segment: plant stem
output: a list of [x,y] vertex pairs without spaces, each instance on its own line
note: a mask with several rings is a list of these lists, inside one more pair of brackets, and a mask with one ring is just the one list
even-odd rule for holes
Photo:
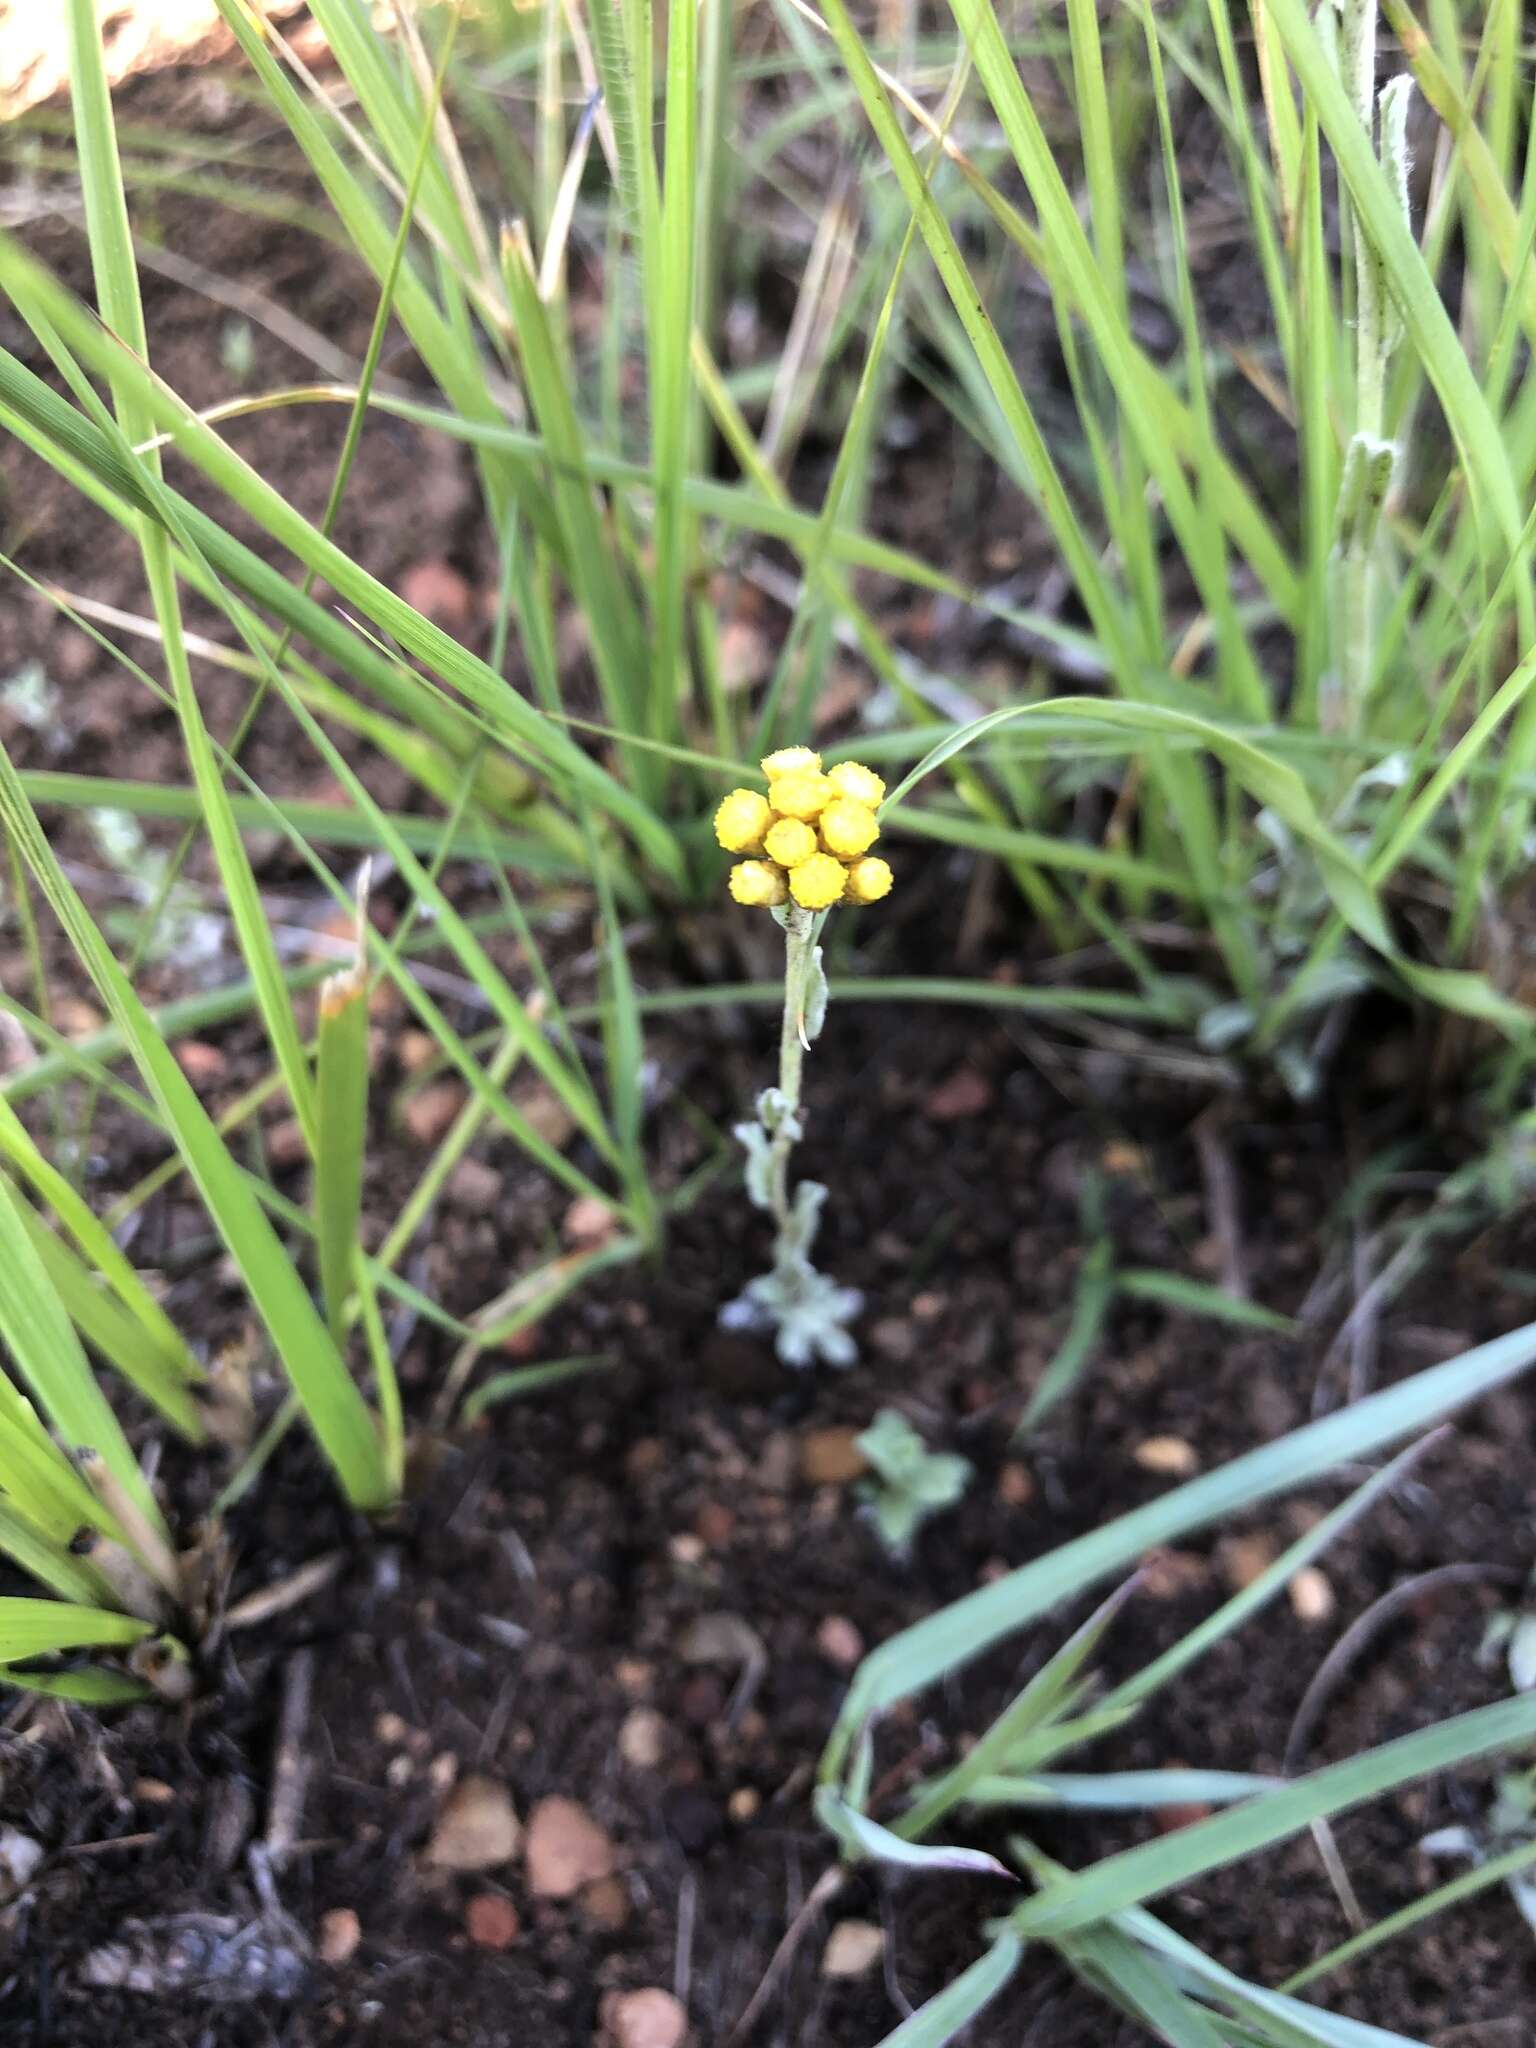
[[784,1105],[771,1142],[770,1195],[775,1222],[782,1233],[790,1218],[788,1171],[798,1117],[805,1045],[803,1035],[805,1002],[814,952],[814,914],[792,902],[786,907],[784,925],[786,946],[785,997],[780,1039],[779,1090]]

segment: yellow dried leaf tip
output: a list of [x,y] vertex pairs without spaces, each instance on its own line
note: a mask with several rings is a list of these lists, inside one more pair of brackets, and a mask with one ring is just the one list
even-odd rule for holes
[[824,809],[819,820],[821,842],[828,852],[844,860],[854,859],[864,854],[879,836],[879,827],[873,809],[846,798],[837,798]]
[[744,906],[772,908],[782,904],[788,899],[788,884],[783,871],[771,863],[763,860],[746,860],[738,863],[732,868],[729,883],[732,898]]
[[878,856],[867,856],[853,862],[846,870],[846,890],[848,900],[861,904],[873,904],[888,895],[893,885],[893,873],[888,863]]
[[877,774],[860,763],[850,761],[837,764],[826,772],[839,796],[876,810],[884,800],[886,787],[884,780]]
[[770,827],[765,840],[765,850],[770,859],[787,868],[793,868],[818,851],[817,835],[812,826],[798,819],[787,817],[780,819]]
[[820,754],[806,746],[793,746],[778,750],[763,759],[760,764],[762,774],[770,783],[783,776],[798,772],[818,772],[822,765]]
[[795,902],[805,909],[822,910],[836,904],[843,896],[847,873],[842,864],[830,855],[817,852],[789,872],[789,890]]
[[717,840],[729,852],[756,854],[761,851],[765,835],[773,820],[768,802],[760,793],[745,789],[737,789],[728,794],[717,809],[714,822]]
[[788,817],[811,823],[819,816],[835,793],[830,781],[818,770],[799,769],[770,781],[767,801],[770,808],[778,817]]

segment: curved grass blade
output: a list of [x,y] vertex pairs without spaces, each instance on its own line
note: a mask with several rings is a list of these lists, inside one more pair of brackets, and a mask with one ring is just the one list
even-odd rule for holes
[[93,1449],[160,1535],[167,1533],[154,1496],[93,1373],[77,1335],[28,1231],[23,1202],[7,1179],[0,1177],[0,1336],[43,1413],[71,1450]]

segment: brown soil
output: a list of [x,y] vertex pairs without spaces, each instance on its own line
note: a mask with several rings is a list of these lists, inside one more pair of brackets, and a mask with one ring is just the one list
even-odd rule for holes
[[[1086,1172],[1101,1171],[1125,1262],[1211,1276],[1222,1257],[1192,1134],[1210,1087],[1162,1074],[1135,1051],[1095,1049],[980,1013],[842,1006],[811,1061],[806,1167],[833,1187],[824,1263],[867,1294],[863,1361],[848,1374],[789,1375],[757,1343],[719,1333],[715,1310],[762,1262],[762,1230],[732,1181],[676,1224],[663,1268],[622,1270],[551,1315],[528,1357],[602,1351],[614,1369],[558,1395],[500,1408],[436,1453],[397,1524],[371,1531],[345,1517],[314,1455],[295,1437],[232,1522],[238,1596],[340,1548],[342,1574],[315,1598],[212,1659],[191,1707],[92,1717],[23,1701],[0,1730],[0,1820],[38,1838],[49,1858],[27,1902],[0,1918],[0,2033],[17,2048],[347,2043],[588,2048],[607,1989],[675,1984],[702,2048],[723,2042],[828,1855],[809,1810],[809,1777],[847,1681],[832,1651],[853,1631],[866,1645],[1167,1487],[1135,1455],[1149,1437],[1181,1438],[1204,1468],[1307,1419],[1328,1325],[1282,1342],[1147,1307],[1121,1310],[1086,1389],[1020,1452],[1009,1441],[1022,1400],[1063,1332],[1082,1249],[1078,1202]],[[1529,1395],[1489,1402],[1325,1560],[1332,1611],[1308,1622],[1284,1601],[1086,1759],[1098,1767],[1278,1770],[1302,1692],[1343,1625],[1406,1576],[1452,1561],[1527,1570]],[[1408,1134],[1441,1166],[1459,1156],[1455,1130],[1432,1137],[1402,1080],[1414,1049],[1390,1035],[1311,1113],[1254,1095],[1227,1122],[1247,1270],[1256,1299],[1292,1311],[1348,1242],[1332,1214],[1352,1163]],[[755,2038],[809,2048],[872,2044],[968,1961],[1008,1892],[988,1880],[857,1877],[835,1912],[886,1923],[888,1968],[847,1984],[820,1976],[825,1925],[808,1934]],[[1322,1988],[1340,2010],[1434,2043],[1515,2042],[1531,2037],[1536,1956],[1508,1900],[1492,1894]],[[273,1886],[294,1931],[269,1919],[238,2000],[225,1979],[147,1994],[86,1988],[84,1959],[115,1941],[163,1977],[164,1957],[127,1923],[258,1912],[249,1851],[268,1825],[280,1705],[301,1652],[314,1653],[300,1844]],[[1312,1749],[1317,1761],[1385,1740],[1498,1693],[1474,1654],[1503,1582],[1490,1578],[1411,1609],[1332,1698]],[[523,1817],[549,1793],[580,1800],[617,1845],[619,1885],[567,1904],[529,1898],[518,1863],[470,1879],[433,1875],[420,1855],[450,1780],[471,1771],[505,1781]],[[36,656],[67,691],[68,742],[60,754],[7,734],[29,764],[178,779],[176,729],[44,607],[13,599],[0,621],[0,675]],[[386,578],[445,555],[477,586],[486,574],[462,464],[408,432],[371,433],[339,536]],[[1309,1842],[1163,1902],[1169,1918],[1235,1969],[1275,1983],[1349,1931]],[[882,1553],[851,1484],[811,1484],[802,1465],[814,1432],[862,1426],[888,1402],[977,1467],[970,1493],[898,1565]],[[708,1155],[700,1119],[724,1125],[767,1072],[768,1021],[698,1012],[653,1034],[657,1174],[671,1185]],[[499,1193],[449,1193],[414,1278],[454,1312],[469,1312],[557,1237],[563,1203],[494,1145]],[[1526,1319],[1529,1299],[1508,1278],[1531,1247],[1513,1225],[1452,1257],[1384,1323],[1380,1373],[1395,1377]],[[199,260],[272,295],[354,354],[365,339],[371,295],[343,263],[302,239],[225,219]],[[110,603],[139,604],[133,553],[10,449],[7,541],[31,570]],[[1339,1826],[1338,1845],[1371,1919],[1415,1897],[1432,1878],[1414,1843],[1429,1828],[1482,1810],[1487,1772],[1417,1788]],[[1062,1614],[890,1723],[890,1756],[924,1768],[976,1733],[1079,1616]],[[1216,1537],[1157,1563],[1109,1639],[1107,1673],[1131,1672],[1212,1608],[1237,1561]],[[971,2034],[975,2043],[1087,2048],[1142,2039],[1041,1954]],[[172,1275],[171,1305],[193,1336],[221,1342],[243,1323],[186,1201],[158,1200],[134,1254]],[[912,856],[877,942],[888,972],[950,968],[958,869]],[[369,1215],[391,1217],[426,1156],[392,1114],[406,1072],[397,1019],[382,1018]],[[203,299],[156,284],[149,307],[157,354],[172,381],[202,402],[225,393]],[[337,434],[309,411],[268,420],[258,441],[264,470],[309,510],[323,502]],[[724,1613],[756,1632],[765,1663],[747,1698],[732,1667],[686,1656],[694,1623]],[[1139,1820],[1055,1818],[1036,1831],[1049,1853],[1078,1865],[1145,1832]],[[282,719],[265,715],[246,759],[268,788],[313,794]],[[142,1136],[106,1118],[94,1189],[108,1198],[155,1159]],[[356,1913],[361,1940],[350,1960],[274,1981],[338,1909]],[[223,1105],[260,1069],[249,1027],[223,1033],[209,1100]],[[402,1361],[413,1411],[424,1414],[449,1352],[423,1325]],[[1002,898],[969,971],[1019,973],[1017,914]],[[1340,1494],[1332,1483],[1236,1532],[1283,1543]],[[470,1901],[490,1893],[516,1908],[517,1938],[497,1951],[470,1938]],[[626,1763],[618,1732],[638,1706],[661,1716],[659,1759]],[[256,385],[308,373],[277,341],[257,333]],[[79,282],[76,231],[38,227],[37,245]],[[655,944],[636,963],[646,987],[686,970],[684,954]],[[189,1515],[221,1476],[193,1465],[173,1476]],[[209,720],[226,730],[238,696],[207,671]],[[694,935],[726,960],[743,939],[735,918]],[[96,859],[77,821],[59,835],[72,859]],[[261,877],[276,895],[298,882],[276,855]],[[6,988],[26,991],[23,962],[5,956]]]

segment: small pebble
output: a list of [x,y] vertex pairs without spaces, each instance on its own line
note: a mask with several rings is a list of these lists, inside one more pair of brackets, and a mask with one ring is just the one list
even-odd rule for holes
[[614,2048],[681,2048],[688,2031],[687,2012],[674,1995],[659,1987],[625,1992],[610,1992],[603,1998],[600,2011],[604,2032]]
[[488,1163],[466,1156],[457,1162],[448,1177],[446,1192],[448,1199],[463,1209],[481,1212],[493,1210],[498,1202],[503,1184],[503,1176]]
[[819,1625],[816,1637],[817,1647],[829,1663],[842,1670],[851,1670],[863,1657],[865,1644],[861,1634],[852,1621],[842,1615],[828,1615]]
[[268,1161],[275,1169],[296,1166],[308,1158],[308,1147],[302,1124],[295,1116],[275,1123],[266,1134],[265,1144]]
[[998,1476],[996,1491],[998,1501],[1004,1506],[1018,1508],[1028,1505],[1034,1498],[1035,1482],[1028,1468],[1018,1461],[1009,1461],[1003,1465]]
[[821,1975],[826,1978],[849,1978],[865,1974],[879,1962],[884,1952],[885,1938],[883,1929],[875,1923],[854,1919],[838,1922],[831,1930],[821,1959]]
[[187,1040],[179,1043],[173,1048],[176,1059],[186,1076],[194,1085],[209,1083],[221,1077],[227,1069],[227,1055],[219,1048],[203,1041]]
[[661,1763],[665,1748],[667,1725],[662,1715],[653,1708],[635,1707],[625,1718],[618,1735],[618,1747],[623,1760],[634,1769],[653,1770]]
[[858,1431],[850,1427],[835,1427],[812,1430],[801,1437],[799,1450],[801,1477],[811,1485],[842,1485],[860,1477],[868,1468],[867,1458],[856,1442]]
[[131,1795],[136,1803],[154,1806],[167,1806],[174,1803],[176,1796],[174,1789],[163,1780],[152,1777],[142,1777],[135,1780],[131,1789]]
[[499,1894],[485,1893],[476,1895],[469,1900],[465,1912],[465,1927],[471,1941],[478,1947],[495,1951],[503,1951],[515,1945],[521,1932],[519,1917],[511,1902]]
[[711,1550],[723,1549],[729,1544],[735,1528],[736,1520],[735,1512],[721,1502],[707,1501],[700,1506],[695,1519],[695,1530],[700,1540]]
[[1264,1534],[1226,1537],[1217,1547],[1217,1555],[1223,1575],[1233,1591],[1242,1591],[1252,1584],[1274,1563],[1277,1553],[1274,1540]]
[[592,1249],[605,1243],[615,1234],[617,1223],[612,1208],[596,1196],[579,1196],[566,1210],[561,1227],[564,1241],[573,1248]]
[[467,626],[473,615],[473,594],[465,578],[443,558],[427,558],[410,565],[401,576],[399,594],[403,600],[434,623],[445,629],[461,629]]
[[579,1911],[588,1925],[601,1932],[619,1933],[627,1923],[630,1913],[629,1893],[619,1877],[611,1876],[591,1881],[583,1887],[578,1898]]
[[1310,1626],[1326,1622],[1334,1612],[1336,1601],[1331,1582],[1317,1566],[1307,1566],[1298,1571],[1290,1581],[1288,1589],[1291,1604],[1298,1619]]
[[473,1773],[459,1783],[444,1806],[428,1843],[424,1858],[428,1864],[452,1870],[475,1871],[491,1869],[509,1861],[516,1853],[522,1833],[509,1792],[498,1781]]
[[761,1795],[753,1786],[742,1786],[735,1789],[730,1796],[727,1809],[731,1821],[738,1825],[745,1825],[755,1818],[762,1805]]
[[572,1898],[584,1885],[612,1874],[616,1855],[610,1838],[581,1804],[568,1798],[553,1795],[540,1801],[530,1814],[525,1847],[525,1864],[529,1890],[535,1897],[559,1899]]
[[955,1071],[929,1093],[924,1104],[925,1113],[932,1122],[953,1122],[980,1115],[993,1105],[995,1093],[992,1083],[974,1067],[964,1066]]
[[318,1952],[322,1962],[334,1967],[344,1965],[354,1956],[361,1942],[361,1926],[358,1914],[352,1908],[336,1908],[324,1912],[319,1923]]
[[1134,1448],[1133,1455],[1136,1463],[1145,1470],[1164,1477],[1185,1478],[1193,1476],[1199,1469],[1199,1459],[1193,1447],[1184,1439],[1171,1435],[1149,1437]]
[[441,1141],[467,1101],[466,1089],[457,1081],[444,1080],[432,1083],[411,1094],[403,1105],[402,1116],[406,1129],[414,1140],[424,1146],[434,1145]]

